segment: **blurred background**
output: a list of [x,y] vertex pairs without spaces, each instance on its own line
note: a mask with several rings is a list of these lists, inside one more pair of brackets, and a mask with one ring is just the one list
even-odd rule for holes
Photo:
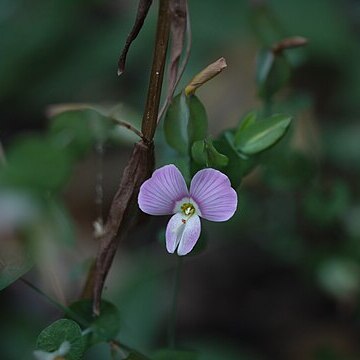
[[[289,139],[291,152],[278,154],[269,166],[260,166],[239,187],[239,210],[232,220],[224,224],[204,223],[206,246],[199,254],[185,258],[179,297],[178,346],[197,350],[203,359],[292,359],[337,360],[360,359],[360,316],[359,312],[360,262],[360,3],[355,0],[280,0],[258,1],[233,0],[224,2],[210,1],[189,1],[193,40],[191,57],[180,86],[185,84],[206,65],[222,56],[226,58],[228,68],[196,93],[207,109],[211,135],[215,137],[226,128],[235,127],[246,112],[262,106],[256,88],[256,55],[260,49],[286,37],[298,35],[309,39],[308,47],[292,52],[292,76],[288,85],[277,95],[274,107],[291,114],[295,119]],[[128,0],[0,0],[0,138],[9,161],[25,153],[31,157],[33,146],[23,144],[38,139],[53,128],[45,111],[51,103],[89,103],[116,104],[121,117],[136,125],[140,124],[147,89],[156,21],[157,1],[152,7],[143,29],[129,52],[126,72],[119,78],[116,74],[118,57],[136,14],[137,2]],[[37,240],[37,265],[25,276],[59,302],[68,305],[78,297],[97,244],[93,236],[93,223],[99,215],[99,202],[102,197],[99,181],[103,182],[103,212],[107,210],[136,137],[125,129],[118,129],[117,140],[100,148],[96,140],[73,164],[61,159],[45,173],[36,160],[37,153],[51,151],[40,146],[34,153],[34,162],[24,160],[22,164],[31,173],[48,180],[60,172],[65,174],[57,202],[40,211],[30,195],[4,181],[0,193],[1,270],[10,272],[7,251],[14,238],[12,222],[24,221],[42,223],[30,235]],[[176,258],[167,254],[162,240],[167,218],[148,218],[122,241],[103,296],[118,306],[121,316],[120,340],[147,354],[166,345],[166,331],[172,293],[172,273]],[[18,281],[1,291],[0,347],[2,359],[31,359],[39,331],[63,315],[58,309],[23,283]],[[157,136],[157,166],[171,162],[174,155],[167,147],[160,127]],[[89,351],[85,359],[111,359],[108,345],[100,344]]]

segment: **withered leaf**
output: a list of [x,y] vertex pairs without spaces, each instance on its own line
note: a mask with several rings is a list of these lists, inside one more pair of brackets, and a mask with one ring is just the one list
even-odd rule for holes
[[133,26],[126,40],[126,42],[118,61],[118,75],[120,75],[124,72],[125,68],[126,59],[128,51],[132,43],[138,35],[144,23],[146,17],[148,13],[150,7],[152,3],[152,0],[140,0],[139,3],[136,18]]

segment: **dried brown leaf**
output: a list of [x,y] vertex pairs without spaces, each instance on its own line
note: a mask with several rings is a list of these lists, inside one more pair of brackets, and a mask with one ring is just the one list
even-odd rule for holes
[[286,38],[277,43],[272,46],[272,50],[274,54],[280,54],[285,50],[300,47],[305,45],[309,42],[306,38],[298,36],[294,37]]
[[148,13],[150,7],[152,3],[152,0],[140,0],[139,3],[136,18],[133,26],[131,31],[128,36],[124,47],[118,61],[118,75],[120,75],[124,72],[125,68],[126,59],[128,51],[132,43],[138,35],[144,23],[146,17]]
[[225,59],[222,57],[213,63],[209,65],[194,77],[186,87],[185,90],[185,94],[188,96],[194,94],[197,88],[198,88],[224,70],[227,66]]
[[170,3],[171,32],[171,43],[169,71],[168,93],[173,94],[174,86],[175,86],[178,73],[180,56],[183,52],[184,42],[184,37],[186,29],[187,11],[186,0],[172,0]]

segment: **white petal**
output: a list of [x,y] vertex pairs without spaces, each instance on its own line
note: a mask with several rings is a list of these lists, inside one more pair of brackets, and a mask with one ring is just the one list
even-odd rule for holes
[[189,217],[189,218],[180,213],[177,213],[171,217],[167,226],[166,233],[166,245],[168,253],[173,253],[177,250],[178,255],[182,256],[188,254],[192,250],[200,236],[201,228],[200,218],[195,214]]
[[182,256],[188,254],[193,248],[198,240],[200,236],[201,230],[201,224],[200,219],[198,215],[194,214],[186,221],[185,228],[182,235],[177,251],[178,255]]
[[180,241],[185,228],[185,224],[183,221],[183,217],[181,213],[177,213],[171,217],[167,225],[166,232],[166,243],[167,251],[170,253],[174,253]]

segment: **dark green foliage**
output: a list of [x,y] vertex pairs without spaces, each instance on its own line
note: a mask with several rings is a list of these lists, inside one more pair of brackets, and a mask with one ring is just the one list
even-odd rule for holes
[[[88,347],[97,343],[107,341],[115,338],[120,330],[120,324],[121,324],[119,311],[114,304],[104,300],[102,301],[100,310],[101,312],[99,316],[93,316],[92,301],[88,300],[81,300],[70,305],[70,310],[78,316],[72,320],[78,321],[82,321],[81,325],[86,333],[86,345]],[[73,316],[67,315],[71,318]]]
[[46,328],[39,334],[36,345],[37,349],[47,352],[53,352],[57,351],[64,342],[69,342],[70,348],[64,358],[66,360],[78,360],[82,359],[85,349],[85,340],[81,333],[81,329],[77,323],[71,320],[67,319],[59,319]]

